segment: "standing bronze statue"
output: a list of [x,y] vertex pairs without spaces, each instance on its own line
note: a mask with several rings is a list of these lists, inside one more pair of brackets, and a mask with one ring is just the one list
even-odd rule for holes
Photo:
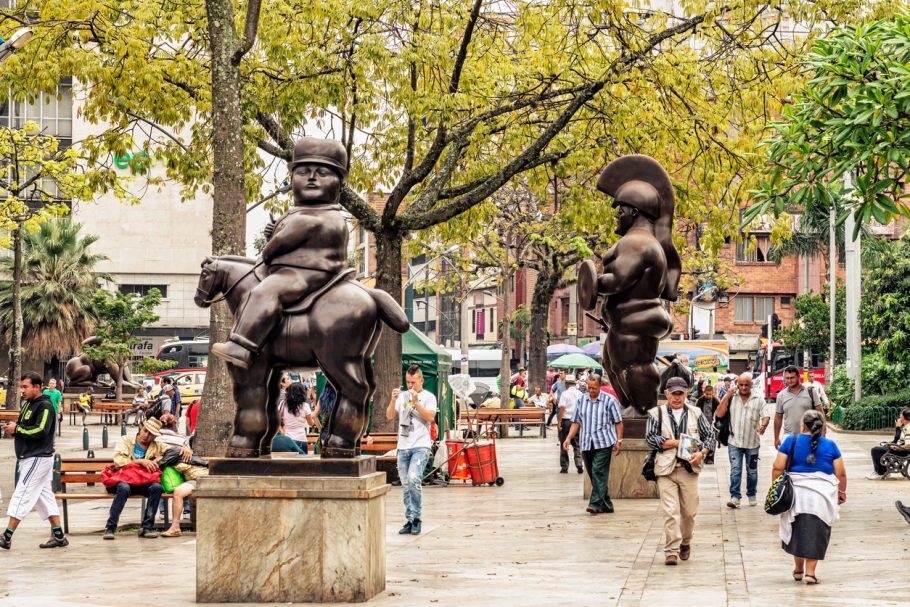
[[613,205],[617,210],[616,233],[622,237],[603,257],[603,273],[598,276],[593,262],[587,261],[580,266],[578,281],[579,301],[587,311],[595,309],[598,297],[602,294],[601,319],[607,335],[604,345],[602,362],[623,407],[641,414],[656,405],[660,377],[654,362],[660,340],[670,334],[673,326],[663,301],[675,301],[681,273],[681,261],[673,242],[674,193],[668,173],[652,158],[641,155],[628,155],[611,162],[603,171],[597,183],[598,189],[615,199]]
[[347,227],[339,201],[347,170],[347,152],[339,142],[308,137],[296,142],[292,161],[288,164],[295,207],[266,227],[267,242],[259,260],[235,256],[207,258],[202,267],[195,303],[203,308],[224,299],[236,319],[228,342],[212,344],[211,353],[226,360],[233,380],[236,417],[226,457],[256,457],[270,453],[271,441],[277,431],[280,370],[292,367],[319,367],[339,395],[327,426],[328,436],[322,447],[322,457],[353,457],[359,452],[359,440],[366,427],[369,402],[376,388],[371,360],[384,322],[401,334],[410,327],[404,311],[390,295],[349,280],[353,270],[346,267]]

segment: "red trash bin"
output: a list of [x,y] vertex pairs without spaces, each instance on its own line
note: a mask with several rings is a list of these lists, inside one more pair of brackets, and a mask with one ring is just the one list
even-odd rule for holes
[[453,440],[446,443],[448,459],[449,480],[461,480],[465,481],[471,478],[468,468],[466,453],[464,450],[464,440]]
[[480,441],[466,447],[467,460],[471,475],[472,483],[476,485],[487,484],[493,484],[502,485],[502,480],[499,476],[498,467],[496,457],[495,443],[491,441]]

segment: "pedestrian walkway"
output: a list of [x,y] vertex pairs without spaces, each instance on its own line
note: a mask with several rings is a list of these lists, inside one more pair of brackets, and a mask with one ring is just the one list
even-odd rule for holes
[[[828,560],[819,565],[820,585],[811,588],[791,580],[792,559],[780,549],[776,520],[757,507],[726,508],[728,469],[725,449],[717,453],[717,464],[701,475],[701,502],[691,560],[676,567],[665,567],[660,542],[662,527],[657,500],[616,500],[616,514],[593,516],[586,513],[580,474],[559,474],[556,440],[531,438],[501,440],[497,446],[504,487],[455,486],[425,488],[423,535],[402,537],[396,533],[403,519],[400,488],[390,492],[387,511],[387,590],[368,604],[382,606],[593,606],[675,605],[781,607],[792,605],[865,606],[905,605],[910,578],[910,528],[893,508],[894,499],[910,500],[910,480],[874,482],[863,478],[871,469],[867,450],[883,438],[875,435],[831,434],[844,452],[849,479],[848,500],[834,526]],[[45,524],[30,516],[17,531],[12,552],[0,551],[0,605],[109,606],[150,602],[171,607],[194,605],[195,536],[140,541],[134,534],[123,534],[111,543],[99,538],[109,503],[100,501],[74,504],[70,548],[48,552],[36,548],[47,533]],[[5,498],[0,513],[4,515],[12,481],[12,440],[0,440],[0,483]],[[763,439],[759,494],[767,490],[774,450],[769,435]],[[80,428],[65,426],[61,447],[69,456],[82,455]],[[129,504],[121,522],[139,521],[138,504]],[[99,443],[100,426],[92,426],[92,444]],[[238,521],[237,533],[256,521]],[[99,458],[111,452],[98,449]]]

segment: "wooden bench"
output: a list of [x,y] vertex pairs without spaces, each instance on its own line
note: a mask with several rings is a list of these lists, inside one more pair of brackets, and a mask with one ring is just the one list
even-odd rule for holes
[[[91,409],[86,415],[91,416],[95,415],[100,416],[100,423],[110,425],[121,425],[126,411],[132,407],[131,403],[111,401],[96,401]],[[82,415],[82,410],[79,408],[78,401],[72,401],[68,410],[70,418],[70,425],[75,425],[77,417]]]
[[[68,500],[104,500],[113,501],[115,495],[105,491],[101,478],[102,470],[113,463],[113,458],[69,458],[61,460],[60,475],[60,491],[55,493],[55,497],[63,502],[63,510],[64,532],[69,534],[68,505]],[[95,491],[72,492],[67,489],[73,485],[86,485],[94,484],[101,488]],[[142,508],[144,512],[146,498],[139,495],[131,495],[129,499],[142,499]],[[164,522],[165,526],[169,526],[169,508],[165,506]],[[172,494],[162,494],[162,500],[173,498]]]
[[[523,436],[525,426],[540,426],[540,436],[546,439],[546,417],[548,412],[545,408],[532,406],[516,409],[494,408],[486,408],[482,407],[468,411],[462,411],[459,417],[459,421],[468,425],[469,429],[474,430],[480,434],[491,434],[498,425],[497,435],[503,437],[508,435],[507,426],[512,425],[519,425],[519,436]],[[477,424],[476,428],[472,427],[473,423]]]
[[[19,412],[20,411],[0,410],[0,425],[4,425],[11,421],[15,422],[18,420]],[[57,425],[57,435],[62,437],[62,422],[63,416],[62,411],[58,414]],[[4,436],[2,430],[0,430],[0,438],[9,438]]]

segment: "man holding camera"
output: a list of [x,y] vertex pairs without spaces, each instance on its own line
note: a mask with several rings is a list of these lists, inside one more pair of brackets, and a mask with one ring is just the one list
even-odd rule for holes
[[422,479],[432,446],[430,429],[437,413],[437,401],[432,393],[423,389],[424,377],[418,365],[412,365],[406,372],[406,392],[394,388],[385,414],[388,420],[398,418],[397,464],[399,476],[402,485],[406,522],[398,533],[417,535],[421,533]]

